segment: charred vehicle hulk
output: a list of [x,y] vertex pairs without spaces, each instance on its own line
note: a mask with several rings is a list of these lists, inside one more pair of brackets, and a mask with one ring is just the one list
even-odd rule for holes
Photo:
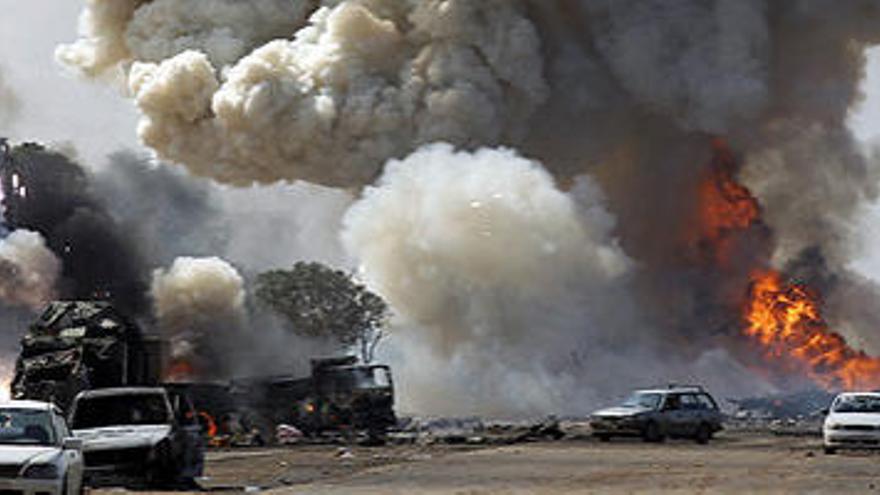
[[275,427],[283,424],[294,425],[305,433],[315,435],[327,431],[351,430],[366,431],[375,439],[395,424],[393,384],[390,369],[383,365],[363,365],[353,356],[313,360],[311,377],[280,376],[238,379],[222,383],[162,383],[167,347],[161,339],[144,333],[106,301],[58,301],[50,304],[21,340],[21,348],[11,389],[14,398],[49,401],[66,410],[80,391],[129,386],[163,386],[171,393],[189,394],[196,406],[198,415],[222,426],[225,418],[236,417],[257,428],[266,440],[273,437]]
[[48,401],[66,410],[75,396],[82,390],[129,385],[155,385],[161,380],[161,340],[144,335],[136,326],[105,301],[57,301],[50,304],[21,340],[21,351],[17,360],[11,391],[13,398]]
[[201,429],[194,409],[187,396],[158,387],[125,387],[85,391],[78,395],[71,406],[70,423],[75,436],[82,439],[87,477],[91,483],[113,482],[135,480],[154,486],[183,482],[191,484],[195,478],[202,475],[204,460],[204,446]]
[[312,360],[312,375],[305,378],[283,377],[262,378],[233,381],[230,390],[235,402],[249,406],[266,428],[290,423],[310,435],[317,435],[327,431],[353,430],[366,432],[373,438],[381,438],[387,429],[396,424],[392,375],[388,366],[359,364],[355,356]]

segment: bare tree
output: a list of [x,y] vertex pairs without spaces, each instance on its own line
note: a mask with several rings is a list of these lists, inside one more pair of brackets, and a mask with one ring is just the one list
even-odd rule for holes
[[256,295],[259,300],[286,318],[295,332],[303,336],[330,338],[347,347],[357,347],[364,362],[369,364],[373,359],[377,345],[385,335],[383,328],[389,316],[389,307],[382,298],[354,281],[351,275],[316,262],[297,262],[291,270],[271,270],[258,275],[256,283]]

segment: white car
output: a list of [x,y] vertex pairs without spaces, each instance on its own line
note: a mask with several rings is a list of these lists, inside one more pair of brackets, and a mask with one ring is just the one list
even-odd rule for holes
[[837,396],[832,403],[824,422],[823,429],[824,450],[826,454],[834,454],[838,448],[880,448],[880,393],[866,393],[843,393]]
[[82,451],[82,441],[71,436],[64,418],[55,406],[46,402],[24,401],[0,402],[0,493],[16,493],[24,495],[37,495],[78,494],[83,491],[83,477],[84,467]]

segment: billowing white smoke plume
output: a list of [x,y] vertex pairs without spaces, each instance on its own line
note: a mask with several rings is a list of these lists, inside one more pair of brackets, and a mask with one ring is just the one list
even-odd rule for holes
[[151,289],[155,314],[160,327],[171,342],[172,360],[185,360],[198,372],[204,375],[210,371],[222,376],[225,363],[214,361],[225,351],[223,347],[231,332],[235,332],[243,322],[245,297],[244,282],[236,269],[225,261],[218,258],[196,258],[180,257],[167,270],[159,269],[154,272]]
[[[456,152],[451,145],[431,145],[400,161],[391,161],[377,184],[367,190],[346,216],[343,239],[348,249],[362,262],[363,276],[400,313],[404,325],[416,328],[400,330],[402,342],[423,344],[434,351],[420,358],[417,344],[410,352],[411,362],[403,379],[409,400],[420,404],[434,396],[433,411],[464,410],[507,414],[563,409],[568,401],[580,399],[551,372],[563,367],[564,362],[584,353],[603,328],[619,328],[632,310],[626,301],[617,301],[615,289],[622,289],[631,264],[610,235],[615,221],[607,214],[595,186],[585,179],[578,199],[557,189],[551,176],[538,164],[505,149]],[[507,408],[514,395],[520,395],[515,409]],[[456,394],[455,407],[441,404]],[[426,365],[436,359],[453,365]]]
[[0,302],[12,306],[23,306],[36,311],[53,299],[61,269],[61,264],[57,257],[48,249],[42,236],[35,232],[23,230],[16,230],[0,241]]
[[289,35],[293,27],[304,22],[310,2],[299,0],[222,0],[207,2],[196,0],[89,0],[79,23],[83,38],[72,45],[58,50],[59,59],[89,74],[98,75],[131,58],[146,61],[160,61],[188,49],[197,49],[206,52],[218,67],[233,63],[254,48],[274,38]]
[[[235,26],[259,26],[256,5],[279,5],[279,1],[218,2],[229,11],[216,17],[209,11],[193,16],[211,2],[125,2],[93,0],[83,16],[84,39],[58,50],[60,60],[92,74],[119,62],[132,63],[127,82],[143,116],[138,130],[143,141],[164,158],[185,164],[195,173],[238,184],[300,179],[331,185],[364,185],[376,177],[385,159],[407,153],[420,144],[440,139],[463,145],[494,143],[521,133],[525,120],[545,98],[538,39],[519,2],[505,0],[400,2],[396,1],[328,2],[310,16],[307,28],[297,31],[302,2],[280,2],[291,9],[290,16],[273,16],[288,21],[290,39],[270,42],[223,68],[262,38],[255,33],[239,34]],[[127,46],[126,53],[104,48],[105,44]],[[151,29],[152,24],[172,28]]]

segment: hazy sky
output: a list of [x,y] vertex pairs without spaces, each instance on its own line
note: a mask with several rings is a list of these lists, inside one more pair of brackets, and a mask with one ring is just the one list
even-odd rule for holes
[[[13,121],[0,121],[0,134],[18,141],[30,139],[45,142],[72,142],[85,162],[93,166],[101,166],[107,153],[123,148],[137,147],[135,110],[131,102],[121,96],[117,90],[105,84],[87,82],[67,73],[54,63],[53,53],[56,44],[73,40],[76,32],[76,18],[84,2],[80,0],[0,0],[0,73],[18,94],[22,104],[19,116]],[[868,97],[852,114],[851,125],[857,136],[866,141],[874,140],[880,143],[880,49],[871,52],[864,90]],[[866,242],[865,256],[853,262],[855,267],[880,281],[880,251],[872,247],[880,245],[880,205],[876,205],[859,220]]]
[[84,159],[93,164],[101,162],[108,152],[137,145],[136,130],[136,113],[132,104],[119,95],[118,91],[105,84],[85,82],[66,72],[54,63],[54,48],[58,43],[75,40],[77,16],[84,2],[79,0],[0,0],[0,73],[18,95],[23,105],[18,116],[13,122],[0,122],[0,133],[16,140],[38,140],[44,142],[73,142]]

